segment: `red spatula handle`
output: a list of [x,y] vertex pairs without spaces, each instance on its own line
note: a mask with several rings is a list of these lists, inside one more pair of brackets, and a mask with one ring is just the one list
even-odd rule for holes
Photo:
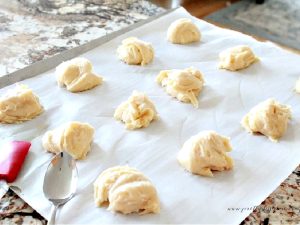
[[30,148],[31,144],[30,142],[22,141],[13,141],[6,143],[0,150],[0,179],[4,179],[5,180],[9,183],[14,181],[19,173],[20,170],[27,155]]

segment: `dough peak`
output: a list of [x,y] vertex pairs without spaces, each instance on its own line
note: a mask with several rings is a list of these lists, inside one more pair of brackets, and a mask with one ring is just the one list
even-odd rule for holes
[[94,196],[95,202],[97,206],[101,206],[108,202],[109,204],[108,210],[119,212],[124,214],[135,213],[143,214],[150,213],[158,213],[160,210],[159,201],[156,190],[152,183],[142,173],[135,169],[127,166],[115,166],[107,169],[101,173],[94,183]]
[[97,75],[92,72],[93,68],[92,64],[91,63],[88,59],[79,57],[64,62],[57,66],[56,69],[56,75],[59,86],[65,86],[68,91],[73,92],[79,92],[88,90],[93,88],[99,85],[103,82],[103,78]]
[[154,120],[158,119],[158,115],[154,105],[153,103],[144,93],[136,91],[133,91],[132,95],[130,96],[128,100],[120,104],[116,110],[115,109],[114,118],[117,120],[124,122],[127,129],[131,129],[130,130],[139,128],[148,127],[150,123]]
[[48,151],[56,154],[60,152],[65,151],[69,153],[74,159],[84,159],[89,151],[91,147],[91,143],[93,139],[94,132],[94,128],[88,124],[75,121],[71,121],[53,130],[49,131],[45,133],[42,140],[44,149]]
[[152,45],[149,43],[141,40],[135,37],[130,37],[123,40],[121,45],[118,47],[117,52],[118,58],[130,65],[141,65],[143,66],[152,62],[152,61],[154,57],[154,51]]
[[208,176],[212,177],[213,175],[212,171],[220,171],[229,170],[233,168],[233,159],[226,154],[232,150],[229,138],[218,134],[214,131],[203,131],[188,139],[184,144],[182,148],[177,155],[177,159],[181,166],[182,166],[187,170],[192,173],[204,176]]
[[30,120],[41,114],[43,112],[43,108],[40,102],[38,97],[34,94],[32,90],[25,85],[19,84],[14,88],[8,90],[6,94],[0,97],[0,123],[7,123],[11,124],[15,123],[19,123]]
[[180,101],[192,104],[195,108],[198,108],[198,100],[197,98],[202,90],[204,85],[204,79],[202,73],[198,70],[192,67],[182,70],[166,70],[160,71],[159,75],[156,78],[156,82],[162,86],[169,95],[176,98]]
[[290,106],[284,105],[280,103],[273,99],[268,99],[265,101],[260,103],[251,109],[249,113],[244,116],[241,123],[246,130],[251,133],[260,133],[268,137],[273,141],[277,141],[283,136],[287,129],[288,123],[291,118],[291,110]]
[[200,31],[199,30],[195,24],[189,19],[185,18],[181,18],[173,22],[169,27],[167,33],[167,38],[171,43],[178,44],[186,44],[200,41],[201,35]]
[[258,59],[254,54],[250,47],[249,47],[245,45],[239,45],[234,47],[226,49],[219,54],[220,61],[219,68],[228,70],[233,71],[244,69],[250,66],[252,64],[259,60]]

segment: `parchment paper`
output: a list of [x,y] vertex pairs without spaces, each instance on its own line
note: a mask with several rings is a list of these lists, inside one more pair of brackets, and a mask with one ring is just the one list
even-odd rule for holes
[[[79,179],[78,191],[75,197],[61,208],[57,216],[57,222],[62,223],[98,224],[103,223],[208,223],[239,224],[252,210],[231,211],[227,209],[234,207],[248,208],[259,205],[293,170],[300,163],[300,95],[293,93],[293,87],[300,73],[300,57],[282,50],[270,43],[261,43],[243,34],[219,28],[190,16],[184,9],[180,8],[174,12],[119,37],[83,55],[93,62],[95,71],[103,76],[105,80],[104,84],[92,90],[81,93],[73,94],[57,86],[53,70],[22,82],[31,88],[36,92],[45,108],[45,112],[34,120],[21,124],[0,126],[1,143],[11,138],[32,141],[32,148],[18,180],[13,184],[21,188],[21,197],[45,217],[49,217],[50,203],[43,197],[42,186],[44,174],[51,155],[43,150],[41,143],[42,136],[47,130],[52,129],[66,122],[74,120],[90,123],[96,130],[92,149],[86,160],[78,161]],[[93,182],[102,171],[108,167],[125,164],[137,168],[150,178],[157,189],[161,203],[161,213],[156,215],[123,215],[107,211],[105,207],[96,208],[93,201]],[[230,137],[233,148],[231,155],[236,163],[232,171],[216,173],[213,178],[209,178],[193,175],[185,171],[176,161],[176,154],[188,138],[203,130],[213,130]],[[253,136],[244,131],[240,124],[240,120],[253,106],[269,97],[273,97],[282,103],[292,105],[293,117],[286,133],[279,143],[270,142],[265,136]],[[191,104],[183,104],[166,94],[161,87],[154,82],[156,75],[163,69],[182,69],[191,66],[197,67],[204,74],[206,85],[199,98],[199,109],[193,108]],[[160,115],[160,120],[151,124],[148,128],[134,131],[127,131],[122,123],[116,122],[112,117],[116,107],[130,96],[133,90],[143,91],[153,100]],[[117,59],[115,52],[122,39],[131,36],[135,36],[153,44],[155,51],[154,63],[143,67],[126,65]],[[248,44],[261,60],[247,69],[237,72],[228,72],[217,68],[219,51],[240,44]],[[175,45],[166,41],[166,31],[171,22],[182,17],[191,17],[200,29],[203,37],[200,43],[188,45]],[[0,94],[4,93],[7,87],[0,90]]]

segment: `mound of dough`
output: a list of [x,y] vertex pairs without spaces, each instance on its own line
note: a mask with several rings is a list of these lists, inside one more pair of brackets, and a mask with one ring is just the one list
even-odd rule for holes
[[130,37],[130,38],[125,39],[122,41],[122,45],[119,46],[117,50],[117,54],[119,58],[120,59],[126,63],[132,65],[143,65],[141,66],[148,64],[153,60],[154,56],[154,52],[153,48],[150,43],[142,41],[134,37]]
[[66,124],[51,131],[46,132],[42,139],[44,149],[48,151],[56,154],[60,152],[65,151],[69,153],[74,159],[84,159],[89,151],[91,147],[91,143],[93,139],[94,132],[94,128],[86,123],[74,122],[70,122]]
[[41,114],[43,112],[43,108],[40,103],[38,97],[33,93],[31,89],[24,85],[18,85],[13,89],[8,90],[6,94],[0,97],[0,123],[18,123],[30,120]]
[[296,83],[295,90],[297,93],[300,93],[300,78],[299,78]]
[[126,126],[126,128],[131,130],[144,127],[148,127],[150,123],[154,120],[159,118],[158,117],[157,112],[154,105],[150,99],[143,93],[135,91],[134,90],[131,96],[130,96],[128,100],[124,102],[115,110],[114,117],[117,120],[124,122]]
[[158,213],[160,209],[159,201],[156,190],[152,183],[140,172],[135,169],[131,168],[127,166],[116,166],[108,169],[102,172],[94,183],[94,197],[96,205],[100,207],[106,203],[110,203],[109,204],[108,210],[116,211],[125,214],[133,213],[136,212],[141,214],[154,213]]
[[66,61],[62,63],[56,67],[56,75],[59,86],[65,86],[68,91],[73,92],[79,92],[89,90],[102,83],[103,80],[102,77],[96,75],[92,72],[93,68],[93,67],[90,61],[84,58],[74,58],[74,59],[67,61]]
[[190,19],[183,18],[175,21],[169,26],[167,33],[167,40],[175,44],[186,44],[200,41],[201,35],[200,31],[197,27]]
[[190,103],[196,108],[198,108],[198,102],[197,98],[203,88],[204,82],[203,76],[200,71],[193,68],[189,68],[182,70],[162,70],[156,78],[156,82],[160,84],[161,86],[165,88],[166,92],[172,96],[183,102]]
[[187,140],[178,154],[177,157],[178,162],[187,170],[195,174],[212,177],[213,175],[212,171],[220,171],[229,170],[233,168],[233,159],[228,156],[225,152],[231,152],[232,148],[229,141],[229,138],[222,136],[218,134],[214,131],[203,131]]
[[192,173],[201,175],[206,176],[212,177],[213,175],[212,171],[220,171],[229,170],[233,168],[233,160],[225,153],[231,151],[231,146],[229,142],[229,138],[222,136],[218,134],[214,131],[203,131],[198,134],[192,137],[185,142],[182,148],[179,152],[177,156],[178,161],[184,168]]
[[291,110],[289,106],[283,105],[279,103],[273,99],[269,99],[263,102],[262,102],[254,107],[250,111],[242,120],[242,125],[248,132],[253,133],[260,133],[270,138],[271,140],[276,141],[287,131],[288,122],[291,118]]
[[258,60],[258,59],[254,54],[250,47],[241,45],[231,48],[225,50],[219,54],[220,61],[219,68],[224,69],[230,70],[231,71],[235,71],[243,69],[248,67],[252,64]]

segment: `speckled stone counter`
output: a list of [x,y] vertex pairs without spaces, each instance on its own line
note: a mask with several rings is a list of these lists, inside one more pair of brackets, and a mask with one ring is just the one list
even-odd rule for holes
[[[0,77],[15,71],[40,60],[50,57],[63,51],[82,44],[99,37],[120,29],[141,20],[164,11],[164,10],[144,0],[137,1],[131,0],[118,1],[94,0],[72,0],[73,6],[71,7],[62,0],[28,0],[12,1],[0,0]],[[275,191],[241,223],[247,225],[258,224],[300,224],[300,165]],[[27,204],[10,190],[0,201],[0,224],[46,224],[46,220]],[[248,209],[234,209],[237,210],[252,210],[250,205]]]
[[[0,0],[0,76],[6,75],[31,64],[59,53],[63,51],[85,43],[94,39],[123,28],[154,15],[161,13],[165,10],[158,7],[144,0],[75,0],[70,1],[64,0],[22,0],[18,1],[14,0],[8,1],[4,0]],[[72,2],[72,7],[66,2]]]

